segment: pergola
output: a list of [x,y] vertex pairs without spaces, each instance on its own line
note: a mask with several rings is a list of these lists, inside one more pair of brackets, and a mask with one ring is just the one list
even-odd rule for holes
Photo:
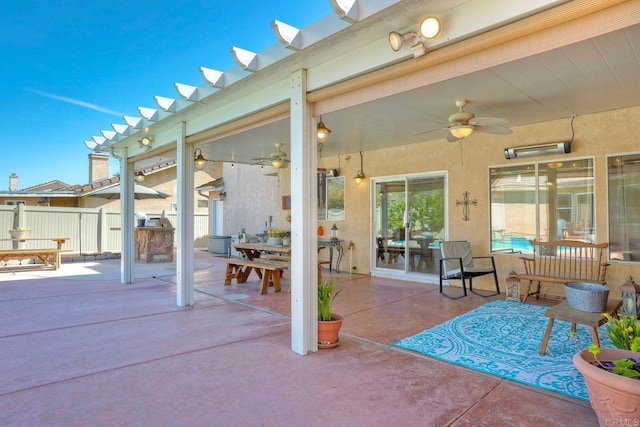
[[[469,98],[476,116],[508,117],[511,127],[635,105],[640,97],[640,60],[640,1],[536,0],[517,2],[502,0],[349,0],[330,0],[335,13],[302,29],[274,20],[272,26],[278,44],[258,54],[235,46],[230,49],[237,66],[224,72],[201,66],[201,85],[175,84],[178,98],[156,97],[157,107],[139,107],[140,117],[129,117],[84,144],[92,150],[109,153],[121,160],[122,261],[121,282],[134,282],[134,162],[156,154],[176,151],[178,185],[177,256],[177,305],[194,305],[193,246],[193,196],[194,152],[196,147],[207,160],[250,164],[255,158],[268,156],[277,141],[289,142],[293,260],[291,270],[292,350],[302,355],[317,350],[316,310],[317,259],[316,238],[315,174],[318,158],[316,127],[319,118],[333,130],[330,142],[323,144],[324,156],[361,151],[365,140],[367,149],[404,145],[447,137],[442,124],[454,110],[456,98]],[[439,37],[427,41],[413,34],[397,53],[389,45],[389,32],[415,33],[422,16],[436,15],[443,24]]]

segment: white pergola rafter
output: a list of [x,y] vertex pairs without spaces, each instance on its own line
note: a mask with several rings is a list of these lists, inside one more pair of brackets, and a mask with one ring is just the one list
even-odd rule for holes
[[220,71],[205,67],[201,66],[200,71],[201,75],[205,82],[212,86],[216,88],[221,89],[225,87],[225,82],[224,73]]
[[231,49],[232,56],[235,62],[242,68],[247,71],[253,72],[258,71],[258,56],[256,53],[243,49],[233,46]]
[[330,5],[336,14],[343,20],[347,22],[353,23],[357,22],[363,18],[359,16],[359,0],[329,0]]
[[198,87],[190,85],[179,83],[175,83],[174,86],[179,95],[185,99],[193,102],[198,101],[199,97],[198,91]]
[[158,109],[147,107],[138,106],[138,110],[142,117],[143,118],[151,122],[155,122],[159,121],[162,117],[161,118],[161,113]]
[[177,111],[177,100],[173,98],[164,97],[160,96],[155,96],[154,98],[159,107],[163,109],[164,111],[169,112],[173,112]]
[[292,26],[277,20],[273,20],[271,23],[275,35],[278,41],[286,47],[295,50],[300,50],[303,48],[302,43],[302,34],[301,30]]
[[115,131],[116,132],[121,135],[127,135],[127,133],[130,129],[130,126],[127,124],[118,124],[114,123],[113,125],[112,123],[112,127]]
[[123,116],[123,118],[126,124],[133,129],[141,129],[143,126],[142,119],[141,117],[127,116]]
[[101,130],[102,135],[108,140],[111,141],[116,137],[117,133],[113,130]]

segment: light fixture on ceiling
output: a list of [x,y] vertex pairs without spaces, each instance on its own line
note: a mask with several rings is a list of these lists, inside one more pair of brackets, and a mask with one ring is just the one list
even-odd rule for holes
[[563,162],[551,162],[547,163],[547,166],[552,169],[557,169],[562,168],[563,164]]
[[389,44],[394,51],[400,51],[406,41],[411,40],[414,42],[411,46],[412,53],[415,58],[425,55],[427,51],[424,42],[439,36],[441,29],[441,22],[436,16],[426,16],[421,22],[419,26],[419,32],[410,32],[402,33],[395,31],[390,32],[388,36]]
[[461,125],[450,126],[448,130],[455,138],[461,139],[465,138],[469,136],[473,133],[474,129],[473,125],[471,125],[465,124]]
[[200,148],[196,148],[194,152],[194,164],[197,170],[202,170],[208,161],[203,156]]
[[359,169],[354,179],[355,183],[358,185],[360,184],[365,177],[363,170],[363,158],[361,150],[360,153],[361,162],[360,167],[360,171]]
[[138,141],[141,148],[145,148],[149,149],[153,140],[153,137],[151,136],[142,136]]
[[441,21],[437,17],[433,16],[427,16],[421,21],[419,29],[421,36],[426,39],[432,39],[438,36],[441,30]]
[[145,176],[143,172],[141,171],[139,171],[134,174],[134,178],[136,182],[142,182],[145,180]]
[[272,166],[279,169],[283,167],[286,163],[286,160],[285,160],[281,158],[277,158],[277,159],[272,160]]
[[325,125],[322,120],[322,116],[320,116],[320,120],[317,125],[317,136],[318,142],[322,144],[323,143],[327,140],[332,131],[328,128]]
[[507,148],[504,149],[504,154],[506,159],[522,158],[527,157],[531,157],[545,155],[562,154],[571,152],[571,145],[569,141],[564,141],[562,142],[558,142],[545,144]]
[[396,51],[400,51],[405,41],[416,38],[418,33],[413,32],[409,32],[401,34],[401,33],[394,31],[390,32],[388,37],[390,46],[391,46],[392,50]]

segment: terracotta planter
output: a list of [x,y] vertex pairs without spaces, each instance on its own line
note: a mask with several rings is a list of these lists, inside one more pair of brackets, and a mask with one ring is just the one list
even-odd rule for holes
[[[612,373],[591,364],[596,358],[587,350],[583,350],[574,355],[573,362],[577,370],[584,376],[592,407],[596,413],[600,426],[627,425],[636,425],[640,419],[640,380],[623,377]],[[637,358],[639,354],[627,350],[609,349],[601,349],[597,359],[604,361],[609,361],[631,357]]]
[[318,321],[318,349],[328,349],[337,347],[339,344],[339,331],[342,325],[343,317],[339,315],[332,313],[332,321]]

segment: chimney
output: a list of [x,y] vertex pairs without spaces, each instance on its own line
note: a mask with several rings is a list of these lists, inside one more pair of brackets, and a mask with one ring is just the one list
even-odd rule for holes
[[108,165],[109,155],[107,154],[89,153],[89,182],[92,182],[108,178],[109,174],[108,169]]
[[9,191],[11,192],[18,191],[18,176],[16,173],[12,173],[9,178]]

